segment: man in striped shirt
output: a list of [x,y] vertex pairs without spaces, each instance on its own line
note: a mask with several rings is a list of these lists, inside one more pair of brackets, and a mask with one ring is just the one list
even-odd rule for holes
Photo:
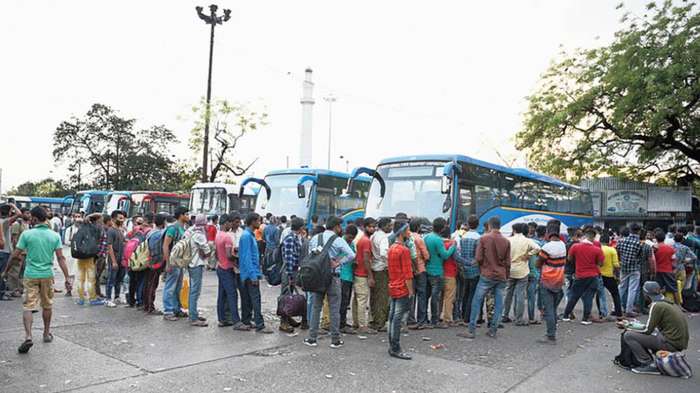
[[[281,295],[285,295],[291,292],[295,285],[296,276],[298,272],[301,256],[304,221],[300,218],[296,217],[291,221],[290,232],[282,238],[282,256],[285,272],[282,276]],[[299,323],[288,317],[282,317],[280,323],[279,330],[285,332],[292,333],[295,327],[299,326]],[[305,313],[302,317],[301,325],[303,330],[307,329],[308,325]]]
[[636,317],[637,315],[634,311],[634,306],[637,300],[641,274],[640,271],[640,262],[641,244],[639,234],[641,227],[635,223],[630,228],[624,227],[620,231],[623,238],[618,243],[616,247],[620,261],[621,268],[619,290],[622,302],[625,308],[626,317]]

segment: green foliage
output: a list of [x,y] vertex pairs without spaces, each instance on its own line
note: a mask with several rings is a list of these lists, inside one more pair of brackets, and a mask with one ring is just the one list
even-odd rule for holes
[[694,3],[685,3],[677,7],[669,0],[662,4],[648,3],[647,14],[637,18],[625,13],[622,19],[623,26],[610,45],[594,49],[578,50],[571,54],[563,53],[563,60],[553,63],[543,76],[535,93],[528,98],[529,106],[524,119],[524,127],[517,135],[517,148],[527,149],[529,165],[546,173],[573,181],[596,175],[611,175],[642,180],[652,179],[687,184],[700,178],[700,85],[698,81],[700,64],[700,16]]
[[[240,176],[244,174],[250,169],[257,159],[246,165],[236,158],[235,150],[240,139],[247,134],[267,125],[268,116],[266,112],[259,112],[251,110],[243,104],[235,104],[225,100],[216,100],[210,104],[210,159],[212,164],[208,181],[213,182],[225,180],[231,180],[231,176]],[[189,146],[193,153],[199,156],[202,154],[204,129],[207,115],[206,102],[203,97],[198,104],[191,109],[196,117],[189,142]]]
[[87,184],[100,189],[123,190],[141,190],[180,191],[188,190],[182,182],[188,174],[174,159],[170,152],[170,147],[177,143],[177,139],[171,130],[162,125],[134,131],[135,120],[123,118],[111,108],[102,104],[94,104],[83,118],[72,117],[58,126],[54,134],[54,157],[58,162],[67,162],[72,184]]
[[8,191],[6,195],[21,196],[55,197],[62,197],[71,193],[68,187],[64,182],[55,180],[51,178],[47,178],[38,182],[26,182]]

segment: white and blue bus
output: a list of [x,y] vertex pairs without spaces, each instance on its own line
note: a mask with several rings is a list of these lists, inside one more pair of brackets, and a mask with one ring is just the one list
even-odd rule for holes
[[544,226],[549,219],[559,219],[562,223],[561,231],[565,232],[568,227],[579,227],[592,223],[592,202],[590,194],[578,187],[548,176],[520,168],[510,168],[460,155],[422,155],[383,159],[375,169],[358,168],[353,171],[353,177],[364,173],[373,177],[366,206],[366,215],[374,218],[393,217],[400,212],[412,217],[424,217],[432,220],[438,217],[443,217],[448,220],[452,231],[456,230],[457,222],[466,222],[468,215],[475,214],[480,220],[479,231],[483,231],[483,227],[490,217],[499,216],[502,223],[502,231],[507,234],[512,233],[512,224],[533,222]]
[[311,228],[312,217],[317,216],[322,224],[329,216],[336,216],[342,219],[344,225],[364,216],[365,205],[371,178],[364,176],[356,178],[348,188],[350,174],[322,169],[299,168],[272,171],[267,174],[264,179],[254,178],[245,179],[241,184],[239,193],[243,192],[248,184],[253,183],[260,184],[264,190],[259,192],[256,202],[255,212],[264,217],[268,212],[276,216],[295,216],[305,219],[307,226]]

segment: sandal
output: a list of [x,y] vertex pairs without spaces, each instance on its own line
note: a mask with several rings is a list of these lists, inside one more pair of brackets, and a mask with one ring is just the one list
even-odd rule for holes
[[18,349],[18,352],[21,354],[26,354],[30,349],[33,345],[33,341],[31,339],[27,339],[22,343]]
[[43,342],[45,343],[49,343],[53,341],[54,337],[51,332],[49,334],[44,336],[43,338]]
[[5,294],[1,294],[3,295],[0,295],[0,301],[12,301],[13,299]]

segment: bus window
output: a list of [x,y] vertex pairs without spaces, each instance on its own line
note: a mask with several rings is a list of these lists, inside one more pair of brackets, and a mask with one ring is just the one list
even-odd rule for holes
[[[157,202],[156,205],[155,213],[165,213],[169,215],[173,215],[176,203],[170,202]],[[148,201],[148,205],[144,208],[144,212],[149,213],[153,211],[151,210],[150,209],[150,205],[151,201]]]
[[582,194],[580,191],[576,190],[572,190],[570,194],[571,194],[571,212],[577,214],[581,214],[585,212],[585,211],[582,199]]
[[538,191],[535,182],[531,181],[519,181],[515,186],[514,191],[517,192],[519,199],[522,204],[522,208],[529,209],[542,209],[541,202],[539,199]]
[[317,189],[316,202],[316,207],[315,212],[318,216],[323,217],[327,217],[335,214],[335,197],[330,191],[326,190]]
[[474,194],[475,210],[475,214],[479,216],[483,215],[487,211],[493,207],[497,206],[499,204],[498,197],[499,189],[480,185],[476,185]]

